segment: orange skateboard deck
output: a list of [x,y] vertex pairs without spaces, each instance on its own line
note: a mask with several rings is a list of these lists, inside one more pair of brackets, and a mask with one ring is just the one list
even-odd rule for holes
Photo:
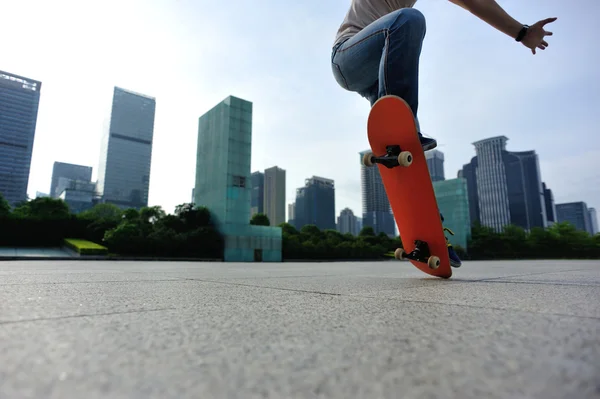
[[401,240],[404,248],[398,248],[395,253],[396,259],[403,260],[407,259],[420,270],[430,275],[448,279],[452,274],[447,247],[440,215],[424,152],[419,140],[415,121],[412,111],[406,102],[399,97],[389,95],[380,98],[372,107],[369,114],[367,126],[368,138],[372,152],[364,155],[363,164],[368,167],[377,165],[399,230]]

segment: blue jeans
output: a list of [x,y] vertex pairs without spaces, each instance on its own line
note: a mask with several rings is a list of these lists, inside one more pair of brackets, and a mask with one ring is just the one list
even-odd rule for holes
[[[423,14],[414,8],[403,8],[390,13],[373,22],[351,38],[336,44],[333,48],[331,61],[333,74],[338,84],[343,88],[349,91],[356,92],[370,101],[371,106],[381,97],[387,95],[395,95],[404,99],[410,106],[416,118],[418,106],[418,81],[419,61],[422,45],[426,31],[426,23]],[[416,119],[417,128],[420,130],[418,119]]]

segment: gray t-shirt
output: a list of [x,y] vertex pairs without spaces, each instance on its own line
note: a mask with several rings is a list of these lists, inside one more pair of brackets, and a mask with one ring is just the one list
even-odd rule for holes
[[351,0],[351,5],[335,37],[334,45],[343,40],[352,37],[366,26],[383,16],[402,8],[412,8],[417,0]]

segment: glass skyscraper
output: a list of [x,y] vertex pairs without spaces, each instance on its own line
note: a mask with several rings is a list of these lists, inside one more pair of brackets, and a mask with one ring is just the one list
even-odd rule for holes
[[115,87],[110,115],[110,120],[105,129],[101,144],[97,189],[102,197],[102,202],[114,204],[122,208],[134,208],[139,209],[148,205],[148,198],[155,114],[156,102],[154,98],[117,87]]
[[593,235],[593,228],[589,210],[585,202],[579,201],[580,202],[575,202],[556,204],[556,209],[558,222],[569,222],[578,230],[585,231]]
[[64,178],[76,181],[85,182],[91,182],[92,174],[92,167],[73,164],[60,162],[54,162],[50,191],[49,195],[54,198],[58,198],[63,191],[57,191],[59,188],[59,179]]
[[301,229],[304,225],[314,225],[322,230],[329,229],[336,230],[335,205],[335,188],[333,180],[320,177],[314,176],[305,180],[305,186],[301,188],[297,189],[294,216],[294,224],[297,229]]
[[396,224],[380,173],[378,167],[367,167],[362,164],[362,159],[365,153],[371,150],[366,150],[359,153],[361,166],[362,215],[362,227],[372,227],[376,234],[383,232],[391,237],[396,236]]
[[449,228],[454,234],[453,236],[448,233],[445,233],[454,247],[459,246],[466,250],[471,234],[471,224],[469,212],[469,207],[467,185],[466,179],[462,178],[445,180],[432,182],[439,210],[442,214],[444,218],[443,226]]
[[6,72],[0,70],[0,192],[12,207],[20,202],[27,200],[27,193],[34,138],[36,129],[41,86],[41,82]]
[[194,205],[208,207],[218,228],[225,237],[224,261],[281,261],[282,251],[282,232],[280,227],[249,225],[250,219],[252,188],[251,173],[252,103],[236,97],[229,96],[199,118],[194,196]]
[[464,177],[467,181],[470,210],[471,222],[479,221],[483,225],[501,231],[507,224],[513,224],[521,227],[526,230],[530,230],[534,227],[548,227],[548,218],[546,214],[546,204],[537,154],[533,151],[511,152],[506,150],[507,137],[499,136],[478,141],[474,143],[477,155],[459,171],[458,177]]
[[444,153],[438,150],[434,149],[429,151],[425,152],[426,161],[432,182],[441,181],[445,180],[444,167]]

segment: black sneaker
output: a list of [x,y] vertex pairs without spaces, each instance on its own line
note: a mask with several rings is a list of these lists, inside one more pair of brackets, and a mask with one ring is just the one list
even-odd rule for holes
[[421,145],[422,145],[423,151],[427,151],[433,149],[437,147],[437,142],[434,138],[428,138],[424,137],[420,132],[418,134]]

